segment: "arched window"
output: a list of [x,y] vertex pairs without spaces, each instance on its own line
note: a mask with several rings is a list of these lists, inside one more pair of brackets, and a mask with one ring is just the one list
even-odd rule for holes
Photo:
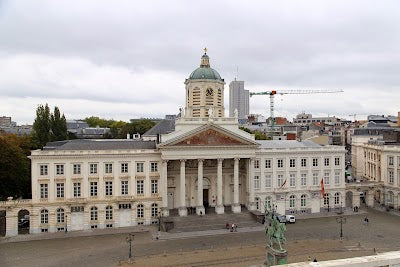
[[334,204],[337,205],[340,203],[340,193],[338,192],[337,191],[334,195]]
[[90,212],[90,217],[91,221],[97,221],[98,219],[98,211],[97,207],[91,207]]
[[106,220],[112,220],[113,218],[113,210],[112,206],[107,206],[105,210],[105,214]]
[[58,208],[56,212],[57,216],[57,223],[64,223],[65,221],[65,213],[63,208]]
[[151,205],[151,217],[154,218],[158,216],[158,204],[154,203]]
[[324,198],[324,204],[325,206],[329,206],[329,194],[327,193],[325,193]]
[[292,194],[289,198],[289,206],[290,208],[294,208],[295,206],[295,196],[293,195]]
[[47,224],[48,222],[48,210],[46,209],[42,209],[40,213],[41,221],[42,224]]
[[144,218],[144,208],[143,204],[138,204],[137,207],[137,218]]
[[302,208],[306,207],[306,200],[307,196],[304,194],[302,195],[301,196],[301,207],[304,207]]

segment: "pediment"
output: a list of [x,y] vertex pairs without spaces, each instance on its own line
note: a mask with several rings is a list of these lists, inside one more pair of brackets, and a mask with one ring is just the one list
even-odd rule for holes
[[246,139],[234,136],[227,132],[220,131],[212,128],[210,128],[197,132],[189,136],[181,138],[180,140],[174,140],[176,141],[167,146],[242,146],[255,145],[251,140],[246,140]]

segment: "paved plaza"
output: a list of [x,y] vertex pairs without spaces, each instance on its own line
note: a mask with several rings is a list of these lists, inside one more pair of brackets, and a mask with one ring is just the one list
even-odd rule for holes
[[[138,229],[132,228],[125,232],[117,231],[98,235],[12,242],[4,239],[0,241],[0,259],[3,266],[116,266],[126,261],[128,254],[128,245],[125,240],[128,231],[136,231],[133,252],[135,259],[135,266],[207,266],[211,265],[226,266],[247,266],[264,261],[264,247],[266,238],[262,227],[249,229],[241,229],[236,233],[225,232],[220,230],[214,232],[206,232],[202,235],[197,233],[183,235],[175,234],[163,234],[160,240],[155,240],[156,227],[149,226]],[[400,217],[384,212],[369,210],[367,214],[369,221],[369,226],[361,224],[366,214],[346,215],[347,221],[343,226],[344,238],[343,242],[339,242],[339,232],[340,226],[336,221],[336,217],[317,218],[298,220],[295,224],[287,225],[287,231],[289,262],[307,261],[308,256],[322,260],[374,254],[374,250],[378,252],[400,250],[400,243],[397,239],[400,235]]]

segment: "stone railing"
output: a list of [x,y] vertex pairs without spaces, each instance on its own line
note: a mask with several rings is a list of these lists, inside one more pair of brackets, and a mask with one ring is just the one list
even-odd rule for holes
[[32,200],[30,199],[18,199],[16,200],[0,201],[0,207],[6,207],[23,206],[30,205],[32,204]]

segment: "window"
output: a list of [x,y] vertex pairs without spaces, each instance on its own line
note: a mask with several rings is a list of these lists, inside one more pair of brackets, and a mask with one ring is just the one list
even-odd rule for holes
[[293,195],[292,194],[289,198],[289,206],[290,208],[294,208],[295,206],[295,196]]
[[113,172],[112,163],[106,163],[105,166],[105,173],[107,174],[111,174]]
[[306,167],[307,165],[307,159],[306,158],[302,158],[301,161],[301,167]]
[[106,181],[105,184],[105,195],[108,196],[112,196],[113,187],[112,182],[113,181]]
[[266,197],[265,200],[265,205],[268,210],[271,210],[271,197]]
[[98,192],[98,183],[96,182],[90,182],[90,196],[97,196]]
[[56,186],[56,197],[59,198],[64,198],[64,183],[57,183]]
[[151,180],[151,193],[153,194],[157,194],[158,192],[158,180]]
[[121,163],[121,173],[128,173],[128,163]]
[[306,207],[306,195],[302,194],[304,195],[301,195],[301,206],[302,208]]
[[47,199],[48,197],[48,184],[40,184],[40,198],[43,199]]
[[81,183],[73,183],[73,189],[74,197],[80,197],[81,195]]
[[271,183],[271,176],[272,175],[269,174],[265,175],[265,188],[271,188],[272,184]]
[[121,195],[128,195],[128,181],[121,181]]
[[318,158],[313,158],[313,167],[317,167],[318,165]]
[[90,212],[90,220],[93,221],[97,221],[98,219],[98,211],[97,207],[91,207]]
[[71,208],[71,212],[84,212],[84,206],[72,206]]
[[282,186],[283,180],[283,175],[279,175],[281,174],[277,175],[277,186],[280,188]]
[[271,167],[271,161],[272,160],[269,159],[265,160],[265,168],[266,168],[270,169]]
[[338,192],[337,191],[334,195],[334,204],[337,205],[340,203],[340,193]]
[[254,163],[254,167],[255,169],[259,169],[260,167],[259,160],[255,160]]
[[290,187],[295,187],[296,185],[296,174],[292,173],[290,175]]
[[119,204],[119,209],[131,209],[131,204],[130,203],[127,203],[123,204]]
[[296,161],[295,159],[290,159],[289,163],[289,167],[293,168],[296,167],[296,163],[295,165]]
[[143,171],[144,173],[144,163],[142,162],[138,162],[136,165],[136,172],[142,173]]
[[48,222],[48,210],[44,209],[42,211],[41,209],[40,216],[41,220],[41,224],[47,224]]
[[258,175],[257,175],[255,176],[254,177],[254,189],[259,190],[260,188],[260,180]]
[[107,206],[105,210],[105,214],[106,220],[113,220],[113,210],[112,206]]
[[144,218],[144,208],[143,204],[138,204],[137,207],[137,218]]
[[393,170],[389,170],[388,173],[389,180],[388,178],[389,182],[389,183],[393,184],[394,182],[394,171]]
[[283,159],[279,159],[278,158],[277,163],[278,168],[283,168]]
[[340,158],[339,157],[335,157],[335,166],[339,166],[340,164]]
[[60,164],[56,164],[56,175],[64,175],[64,165]]
[[313,186],[317,186],[318,184],[319,176],[318,178],[319,174],[317,173],[313,173]]
[[301,176],[301,186],[306,186],[307,184],[307,174],[306,173],[302,173]]
[[58,208],[56,212],[57,216],[56,214],[57,218],[57,223],[64,223],[65,221],[65,214],[64,209],[60,208]]
[[329,166],[330,164],[330,159],[329,158],[325,158],[324,161],[324,166]]
[[89,164],[89,173],[92,174],[97,174],[97,164],[95,163],[91,163],[93,164]]
[[393,156],[389,156],[388,159],[388,164],[389,166],[393,166],[394,164],[394,157]]
[[81,165],[79,164],[73,164],[73,173],[74,175],[81,174]]
[[48,166],[46,165],[40,165],[40,175],[43,176],[48,175]]
[[325,185],[329,185],[330,183],[330,173],[329,172],[325,172],[324,175],[324,183]]
[[113,228],[113,224],[106,224],[106,228]]
[[325,193],[324,198],[324,204],[325,206],[329,206],[329,194],[327,193]]
[[336,171],[335,174],[335,185],[339,185],[340,183],[340,172]]
[[151,166],[150,164],[151,168],[151,172],[157,172],[158,170],[158,163],[156,162],[151,162]]
[[137,194],[139,195],[143,195],[144,193],[144,180],[138,180],[137,183]]
[[154,218],[158,216],[158,204],[154,203],[151,205],[151,217]]

